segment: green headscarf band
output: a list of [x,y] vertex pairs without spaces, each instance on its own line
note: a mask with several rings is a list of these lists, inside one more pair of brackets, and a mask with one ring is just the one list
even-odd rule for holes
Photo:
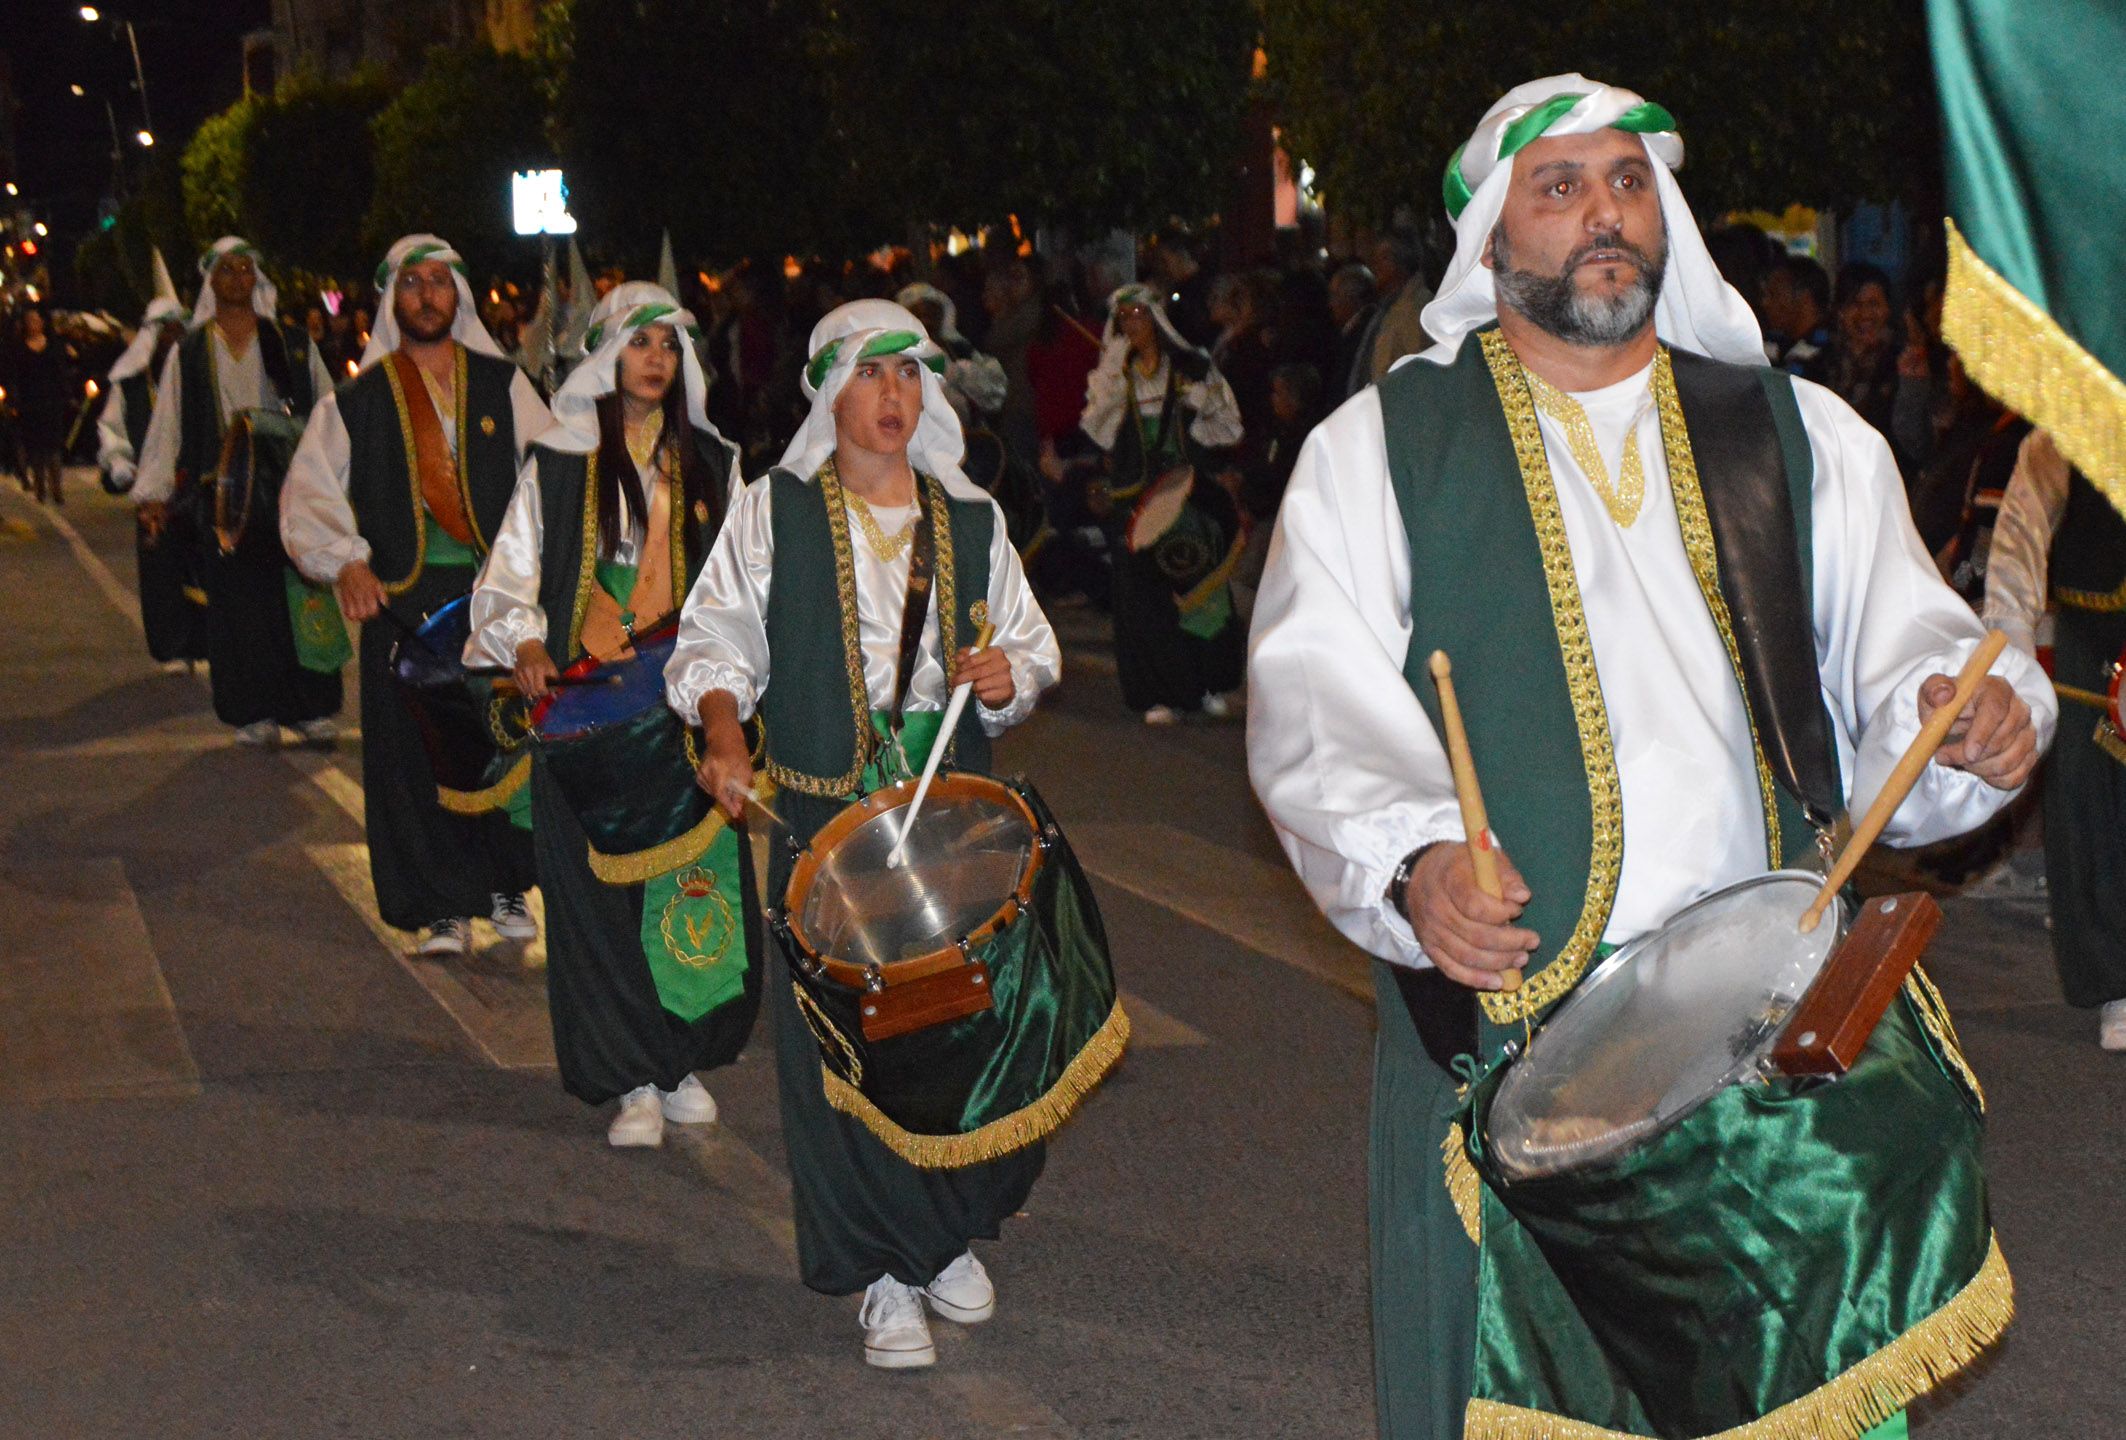
[[[1583,92],[1565,92],[1533,108],[1502,131],[1497,159],[1506,162],[1521,149],[1538,138],[1588,96]],[[1660,105],[1644,101],[1613,120],[1609,127],[1632,133],[1645,134],[1673,131],[1678,127],[1672,114]],[[1458,219],[1475,193],[1464,174],[1462,164],[1466,143],[1451,156],[1443,178],[1443,193],[1450,219]]]
[[[862,348],[857,357],[858,361],[904,352],[924,343],[924,336],[912,331],[896,330],[882,332],[872,337]],[[840,353],[844,341],[838,339],[825,346],[812,358],[807,367],[806,378],[814,391],[819,391]],[[945,368],[944,356],[923,357],[923,363],[934,372],[943,375]]]
[[[438,253],[452,250],[451,246],[436,244],[424,244],[413,247],[400,261],[397,268],[401,269],[425,260]],[[375,283],[380,290],[386,286],[393,267],[388,259],[379,264],[376,272]],[[460,277],[469,274],[462,259],[454,259],[446,262]]]
[[203,253],[198,263],[199,272],[203,275],[210,275],[215,267],[224,259],[231,255],[248,255],[256,262],[262,261],[262,255],[257,248],[248,243],[240,243],[221,250],[211,247]]
[[[620,331],[630,331],[648,326],[679,312],[676,306],[654,302],[637,306],[619,321]],[[601,323],[590,328],[585,337],[586,351],[596,351],[607,334],[607,323]],[[700,339],[700,331],[696,325],[683,326],[691,338]]]

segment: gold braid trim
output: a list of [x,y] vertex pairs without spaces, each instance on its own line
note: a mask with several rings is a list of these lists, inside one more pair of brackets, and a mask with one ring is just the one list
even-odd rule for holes
[[588,864],[595,877],[606,885],[620,886],[643,883],[695,861],[713,845],[726,826],[726,816],[720,808],[712,806],[707,815],[692,828],[662,843],[632,852],[608,854],[587,843]]
[[1971,378],[1997,399],[2050,433],[2061,450],[2121,512],[2126,512],[2126,384],[1973,250],[1952,220],[1945,220],[1949,267],[1941,321],[1944,338],[1958,351]]
[[1783,864],[1783,843],[1774,782],[1750,701],[1732,618],[1719,583],[1718,560],[1710,522],[1674,379],[1669,348],[1658,345],[1653,378],[1653,389],[1666,461],[1684,546],[1695,577],[1727,653],[1742,698],[1757,769],[1766,835],[1769,865],[1776,870]]
[[830,456],[820,469],[816,478],[822,492],[833,549],[837,598],[855,739],[852,766],[842,776],[830,778],[813,776],[785,766],[770,758],[765,771],[776,783],[806,795],[842,800],[857,792],[875,742],[871,721],[858,622],[858,601],[845,498],[834,459]]
[[822,1065],[824,1095],[833,1108],[860,1121],[886,1146],[910,1164],[923,1169],[954,1169],[1001,1158],[1042,1140],[1059,1128],[1123,1055],[1130,1033],[1130,1024],[1118,999],[1103,1023],[1045,1094],[1031,1104],[961,1135],[930,1135],[907,1131],[885,1116],[859,1089]]
[[569,635],[568,655],[562,663],[571,663],[582,651],[581,634],[590,603],[599,546],[597,518],[598,450],[594,447],[586,456],[583,510],[581,520],[581,549]]
[[1576,985],[1599,942],[1615,900],[1623,846],[1621,791],[1614,749],[1564,521],[1555,490],[1534,405],[1519,360],[1499,332],[1490,329],[1480,337],[1511,433],[1539,545],[1589,787],[1592,834],[1588,880],[1582,911],[1573,932],[1550,961],[1515,992],[1489,991],[1479,994],[1486,1017],[1498,1025],[1532,1017]]
[[1463,1229],[1473,1244],[1481,1244],[1480,1179],[1467,1155],[1465,1134],[1459,1122],[1451,1124],[1442,1146],[1445,1187]]
[[[1704,1440],[1856,1440],[1974,1362],[2005,1330],[2015,1315],[2012,1278],[1995,1237],[1980,1269],[1961,1291],[1933,1314],[1819,1388],[1753,1421],[1716,1433]],[[1463,1440],[1638,1440],[1635,1435],[1549,1413],[1473,1397],[1465,1410]]]
[[410,571],[399,581],[381,581],[387,595],[400,595],[411,589],[424,571],[427,543],[427,517],[421,486],[416,444],[406,396],[395,366],[387,356],[380,368],[385,374],[399,423],[409,486],[412,517],[416,538],[415,554]]
[[1246,548],[1246,536],[1244,532],[1237,537],[1218,567],[1195,586],[1176,600],[1177,610],[1184,614],[1191,613],[1209,603],[1221,588],[1227,585],[1235,573]]
[[470,483],[468,454],[469,448],[467,422],[467,351],[462,343],[453,342],[455,357],[454,374],[455,432],[456,440],[454,457],[455,475],[461,499],[461,504],[476,555],[484,557],[489,549],[488,540],[481,532]]
[[[948,503],[940,481],[931,476],[918,474],[918,482],[927,490],[935,538],[935,567],[941,667],[949,674],[958,646],[958,613],[954,540]],[[932,743],[946,745],[945,760],[956,759],[956,737],[942,734]]]
[[1920,966],[1915,965],[1907,979],[1905,990],[1912,1000],[1921,1020],[1951,1067],[1957,1072],[1983,1114],[1987,1107],[1984,1092],[1963,1051],[1944,997]]
[[495,784],[478,791],[463,791],[437,785],[438,805],[447,812],[463,815],[482,815],[502,808],[522,790],[530,777],[531,757],[525,754]]
[[[831,1043],[841,1052],[844,1062],[855,1082],[860,1083],[862,1078],[862,1062],[855,1049],[846,1036],[803,987],[793,979],[792,988],[803,1019],[821,1045]],[[832,1071],[823,1064],[823,1072],[829,1080],[837,1080]]]
[[2076,609],[2101,613],[2117,613],[2126,610],[2126,582],[2122,582],[2118,588],[2109,592],[2082,590],[2061,586],[2052,586],[2052,598],[2058,603]]

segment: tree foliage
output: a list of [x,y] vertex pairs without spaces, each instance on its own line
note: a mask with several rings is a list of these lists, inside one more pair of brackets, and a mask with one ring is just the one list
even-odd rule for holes
[[366,250],[380,255],[398,236],[418,231],[437,232],[468,254],[497,254],[514,236],[509,219],[509,178],[513,171],[539,167],[551,159],[537,69],[529,59],[478,46],[430,49],[421,78],[398,94],[373,120],[375,183],[363,233]]
[[369,209],[373,186],[373,161],[370,123],[391,96],[381,80],[365,77],[347,81],[324,81],[297,74],[281,84],[270,101],[258,102],[246,135],[245,160],[238,210],[246,236],[280,264],[328,274],[361,275],[374,263],[361,244],[360,221]]
[[1531,0],[1507,16],[1479,6],[1414,14],[1406,0],[1263,0],[1270,78],[1289,149],[1313,163],[1331,207],[1375,223],[1408,204],[1424,215],[1438,212],[1444,163],[1499,94],[1526,79],[1573,71],[1636,90],[1676,114],[1687,148],[1685,187],[1701,219],[1738,206],[1845,205],[1857,200],[1902,197],[1929,204],[1938,185],[1934,102],[1920,0],[1861,6],[1834,0],[1748,0],[1687,12],[1649,0]]
[[936,223],[974,227],[1015,213],[1026,223],[1061,222],[1086,229],[1210,213],[1225,198],[1257,27],[1252,0],[913,0],[564,0],[547,8],[544,44],[557,144],[570,182],[572,211],[596,243],[632,260],[652,255],[665,222],[681,252],[729,258],[790,252],[851,255]]
[[242,226],[241,206],[251,124],[258,102],[248,96],[204,121],[185,147],[181,164],[183,210],[192,250],[201,250],[221,235],[239,232]]

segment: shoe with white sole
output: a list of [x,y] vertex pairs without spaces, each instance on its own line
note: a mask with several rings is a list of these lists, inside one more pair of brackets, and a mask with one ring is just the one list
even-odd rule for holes
[[886,1276],[874,1281],[865,1293],[858,1321],[864,1329],[865,1362],[873,1367],[889,1369],[930,1367],[935,1361],[935,1350],[920,1296],[915,1288]]
[[496,892],[491,894],[491,920],[498,935],[507,940],[529,940],[537,938],[538,928],[529,911],[525,898],[522,894],[507,894]]
[[715,1122],[718,1116],[718,1110],[715,1100],[696,1076],[689,1074],[671,1092],[660,1092],[660,1104],[664,1119],[677,1124],[707,1124]]
[[2102,1048],[2109,1051],[2126,1051],[2126,998],[2109,1002],[2103,1005],[2100,1012],[2099,1042]]
[[262,720],[239,727],[235,732],[234,741],[237,745],[252,748],[264,748],[277,743],[279,728],[276,722],[269,720]]
[[339,728],[336,721],[329,716],[298,722],[295,727],[305,743],[318,746],[332,745],[339,737]]
[[932,1309],[941,1317],[963,1325],[978,1324],[994,1315],[996,1296],[994,1286],[980,1262],[969,1251],[957,1258],[924,1288],[922,1293]]
[[1201,701],[1201,713],[1209,719],[1222,720],[1229,718],[1232,713],[1231,704],[1224,696],[1216,694],[1206,694]]
[[467,952],[470,932],[469,920],[458,917],[446,917],[431,924],[417,947],[417,954],[430,957],[461,956]]
[[609,1145],[620,1148],[660,1146],[663,1138],[664,1118],[660,1104],[660,1093],[654,1085],[644,1085],[622,1096],[619,1112],[608,1128]]
[[1171,726],[1178,723],[1179,717],[1177,710],[1165,705],[1155,705],[1146,710],[1143,715],[1143,722],[1149,726]]

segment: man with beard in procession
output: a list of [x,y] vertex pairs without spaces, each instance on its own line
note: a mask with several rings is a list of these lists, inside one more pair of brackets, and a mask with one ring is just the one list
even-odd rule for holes
[[244,745],[271,744],[282,725],[293,726],[309,742],[330,742],[342,699],[340,674],[306,668],[299,657],[293,625],[287,561],[271,531],[228,549],[215,538],[206,492],[219,466],[225,430],[232,418],[249,409],[280,410],[300,420],[331,388],[331,381],[306,333],[277,319],[275,286],[260,272],[258,251],[238,236],[216,240],[198,264],[204,280],[189,332],[164,361],[152,419],[142,445],[132,497],[151,536],[163,537],[175,503],[195,513],[205,554],[207,651],[215,712]]
[[[990,738],[1025,719],[1060,674],[1060,649],[1010,545],[998,505],[961,473],[962,432],[934,368],[943,358],[912,313],[886,300],[859,300],[832,310],[812,331],[803,386],[813,407],[776,469],[744,491],[685,606],[678,645],[666,672],[671,707],[705,729],[700,783],[733,818],[749,807],[756,772],[740,724],[757,713],[765,725],[765,768],[791,841],[802,846],[850,800],[919,771],[933,745],[951,744],[960,769],[987,771]],[[997,1237],[1001,1221],[1021,1207],[1044,1164],[1040,1143],[958,1169],[919,1169],[824,1094],[820,1050],[787,976],[770,988],[779,1086],[803,1283],[826,1294],[865,1293],[859,1316],[867,1362],[882,1369],[927,1366],[936,1358],[923,1307],[964,1324],[989,1318],[996,1291],[968,1242]],[[777,835],[767,893],[785,894],[796,852]],[[967,682],[974,699],[951,736],[939,735],[950,689]],[[994,625],[994,644],[977,650],[966,646],[984,622]],[[934,556],[936,585],[916,569]]]
[[[708,1124],[718,1109],[696,1073],[733,1062],[750,1035],[761,992],[760,926],[750,845],[694,788],[683,725],[664,705],[661,672],[643,677],[644,712],[613,725],[589,759],[534,741],[533,826],[548,921],[548,990],[556,1053],[564,1088],[588,1104],[621,1101],[607,1136],[613,1146],[659,1146],[665,1123]],[[695,319],[663,288],[639,282],[618,285],[595,306],[585,338],[590,351],[554,397],[555,424],[534,443],[473,598],[468,664],[510,667],[525,698],[544,703],[565,666],[650,664],[636,649],[669,625],[707,557],[741,484],[737,451],[705,418],[706,381],[692,342]],[[685,800],[708,812],[699,819],[674,807]]]
[[432,956],[465,954],[472,915],[486,913],[504,939],[529,940],[538,933],[522,893],[534,883],[531,837],[500,807],[476,813],[445,807],[417,721],[396,688],[390,665],[394,643],[443,605],[467,594],[503,520],[526,447],[552,420],[527,377],[502,354],[479,320],[458,252],[434,235],[416,234],[398,240],[378,269],[381,309],[355,379],[318,401],[290,465],[282,493],[279,531],[290,558],[308,579],[333,586],[345,618],[363,624],[359,649],[366,835],[379,915],[388,925],[424,933],[418,952]]
[[1233,566],[1224,563],[1189,597],[1176,596],[1152,549],[1134,550],[1129,541],[1133,508],[1153,485],[1183,465],[1196,468],[1194,503],[1212,506],[1227,520],[1226,541],[1236,537],[1241,524],[1234,500],[1217,492],[1210,470],[1216,452],[1236,447],[1243,437],[1241,414],[1232,389],[1207,355],[1184,340],[1152,286],[1131,283],[1112,293],[1099,363],[1089,377],[1079,429],[1106,457],[1105,520],[1113,569],[1112,602],[1116,664],[1125,703],[1151,725],[1171,725],[1190,712],[1221,720],[1230,713],[1225,693],[1238,689],[1243,678],[1246,635],[1226,582]]
[[[168,668],[185,669],[206,657],[204,591],[198,565],[200,540],[188,519],[171,515],[160,533],[152,533],[144,518],[136,511],[136,553],[143,628],[151,657]],[[108,373],[109,394],[98,420],[98,461],[107,490],[123,496],[135,488],[137,460],[150,425],[156,397],[156,381],[168,356],[185,334],[185,309],[175,295],[160,295],[148,305],[137,334]],[[157,276],[167,277],[158,256]]]
[[[1567,1301],[1504,1192],[1471,1172],[1457,1093],[1612,946],[1657,929],[1697,897],[1807,855],[1849,802],[1871,800],[1984,637],[1976,617],[1941,581],[1917,538],[1884,440],[1829,391],[1766,369],[1751,310],[1719,277],[1673,176],[1682,144],[1669,114],[1631,93],[1567,74],[1517,87],[1496,104],[1447,168],[1458,253],[1423,323],[1438,343],[1341,407],[1306,442],[1284,502],[1253,625],[1248,736],[1251,778],[1300,877],[1337,928],[1378,959],[1370,1197],[1379,1433],[1398,1438],[1561,1436],[1904,1433],[1900,1406],[1967,1361],[2008,1322],[2008,1274],[1989,1238],[1978,1171],[1977,1095],[1943,1018],[1893,1008],[1839,1095],[1891,1038],[1898,1084],[1926,1069],[1958,1120],[1939,1162],[1970,1183],[1925,1190],[1930,1153],[1877,1145],[1864,1161],[1735,1136],[1718,1166],[1768,1164],[1822,1178],[1810,1213],[1715,1214],[1683,1197],[1660,1230],[1689,1245],[1732,1219],[1741,1245],[1824,1253],[1850,1273],[1848,1293],[1742,1295],[1714,1346],[1747,1375],[1723,1389],[1709,1350],[1655,1357],[1670,1373],[1648,1385],[1631,1326],[1702,1312],[1680,1278],[1653,1304],[1596,1319]],[[2057,714],[2037,666],[2011,648],[1995,664],[1885,832],[1905,846],[1963,833],[1999,810],[2029,776]],[[1492,822],[1503,895],[1478,886],[1426,660],[1449,654]],[[1651,1412],[1704,1401],[1713,1411],[1657,1424]]]

